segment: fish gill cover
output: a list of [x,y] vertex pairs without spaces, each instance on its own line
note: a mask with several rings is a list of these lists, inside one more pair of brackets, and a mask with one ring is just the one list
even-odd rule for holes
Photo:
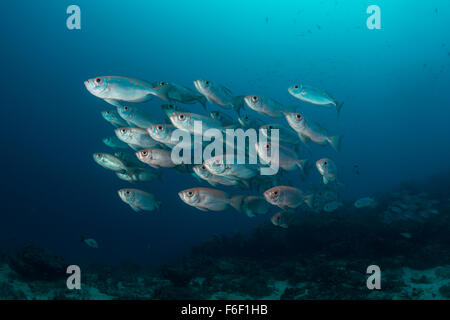
[[[450,52],[448,20],[450,6],[448,2],[377,1],[317,1],[248,2],[167,1],[131,2],[81,1],[69,7],[62,3],[29,3],[25,1],[2,3],[0,9],[9,14],[0,21],[2,40],[4,125],[3,166],[0,277],[0,299],[181,299],[185,298],[206,299],[445,299],[450,297],[449,256],[450,181],[448,164],[450,159],[449,108]],[[64,286],[65,270],[70,263],[82,267],[86,289],[71,291]],[[381,267],[384,290],[368,290],[366,269],[373,265]],[[232,134],[238,135],[237,142],[226,139]],[[225,156],[236,154],[234,161]]]

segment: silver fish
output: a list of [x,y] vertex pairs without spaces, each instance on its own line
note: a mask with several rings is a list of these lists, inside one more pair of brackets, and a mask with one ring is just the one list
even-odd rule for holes
[[171,152],[167,150],[160,149],[154,148],[146,148],[148,149],[141,150],[136,153],[137,158],[144,163],[149,165],[154,168],[158,169],[161,167],[168,168],[172,168],[177,166],[171,159]]
[[153,124],[148,127],[147,131],[150,136],[156,141],[162,143],[167,146],[172,147],[178,143],[177,141],[172,141],[171,139],[173,131],[176,129],[173,125],[167,124]]
[[221,211],[226,210],[228,206],[232,205],[233,201],[229,197],[227,194],[219,190],[207,188],[194,188],[190,189],[184,190],[178,193],[181,200],[187,204],[196,208],[202,211]]
[[133,210],[137,212],[146,211],[151,211],[158,210],[162,202],[156,200],[156,198],[152,194],[136,189],[120,189],[118,193],[123,202],[127,203]]
[[312,207],[314,198],[313,194],[306,195],[300,190],[296,188],[288,186],[277,186],[265,191],[264,194],[265,199],[270,203],[279,207],[284,210],[288,208],[294,209],[301,205],[302,203],[306,203],[311,209]]
[[297,133],[289,127],[284,126],[286,125],[280,124],[264,124],[259,128],[264,130],[260,131],[266,138],[270,138],[271,137],[267,135],[269,134],[270,130],[275,130],[275,129],[279,131],[279,141],[284,143],[293,144],[297,144],[301,141]]
[[118,108],[118,112],[120,116],[130,124],[137,127],[145,129],[147,128],[152,124],[157,123],[153,116],[139,108],[135,106],[122,106]]
[[153,82],[152,84],[155,95],[164,100],[168,101],[172,101],[179,102],[187,104],[192,104],[198,102],[206,109],[206,97],[196,94],[196,92],[190,89],[180,85],[171,82],[163,81]]
[[375,207],[379,204],[377,202],[374,198],[370,197],[366,197],[359,199],[356,202],[355,200],[354,206],[357,208],[371,207]]
[[204,165],[205,165],[208,171],[215,175],[223,176],[227,176],[245,180],[255,177],[258,173],[258,169],[256,165],[245,164],[231,163],[226,163],[226,155],[221,156],[216,156],[208,159],[204,161]]
[[[266,163],[277,164],[275,166],[283,169],[287,171],[293,171],[299,168],[304,175],[305,169],[308,163],[308,159],[299,159],[299,156],[292,150],[284,146],[277,144],[273,141],[269,143],[256,142],[255,147],[260,158]],[[278,148],[278,157],[272,155],[272,148]]]
[[123,118],[122,119],[117,111],[118,110],[111,109],[110,110],[102,111],[102,114],[103,118],[114,126],[117,127],[124,127],[128,125],[128,124]]
[[254,217],[258,215],[262,215],[266,214],[270,211],[271,207],[269,203],[263,197],[257,196],[237,196],[232,199],[234,208],[250,217]]
[[305,85],[296,84],[288,88],[289,93],[296,98],[306,102],[321,106],[328,106],[333,105],[336,109],[339,115],[344,102],[338,102],[333,98],[326,92],[322,90]]
[[128,144],[125,143],[121,141],[121,140],[114,136],[110,136],[112,137],[107,137],[103,139],[102,140],[103,143],[109,147],[117,149],[125,149],[129,147]]
[[214,103],[226,109],[233,109],[239,114],[241,109],[243,108],[243,96],[233,96],[232,91],[222,85],[206,80],[199,79],[194,81],[194,85],[199,92],[211,103]]
[[210,113],[211,118],[220,122],[222,127],[225,127],[234,125],[235,123],[234,119],[230,116],[220,111],[216,110],[212,111]]
[[101,166],[107,169],[117,172],[129,172],[129,170],[127,166],[118,158],[110,154],[104,153],[94,153],[93,156],[94,161]]
[[125,127],[123,128],[119,128],[115,129],[116,136],[122,141],[126,143],[135,150],[154,147],[159,143],[152,138],[145,129],[129,127]]
[[132,78],[117,76],[101,76],[85,81],[84,84],[88,91],[95,96],[102,99],[111,104],[117,107],[121,106],[123,102],[130,102],[139,103],[151,100],[155,92],[152,88],[152,85],[146,81]]
[[333,182],[336,181],[337,177],[337,167],[333,160],[326,158],[321,159],[316,161],[316,166],[319,172],[322,176],[323,178],[323,182],[326,186],[329,182]]
[[230,186],[238,186],[241,184],[240,183],[239,179],[238,179],[231,177],[215,175],[208,171],[208,170],[204,164],[200,164],[193,167],[193,169],[196,175],[201,179],[206,181],[213,186],[221,185]]
[[306,143],[308,139],[317,144],[322,145],[330,144],[336,151],[340,150],[341,139],[340,135],[331,136],[326,129],[321,126],[313,121],[309,119],[305,118],[305,116],[299,113],[287,113],[286,118],[289,124],[299,135],[302,141]]
[[272,117],[282,117],[284,113],[291,112],[295,111],[295,107],[291,107],[283,106],[282,104],[271,98],[262,96],[255,95],[245,96],[244,100],[249,108],[259,113]]

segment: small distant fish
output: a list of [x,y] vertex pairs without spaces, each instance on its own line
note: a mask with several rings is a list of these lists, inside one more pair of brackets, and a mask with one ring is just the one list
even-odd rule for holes
[[282,104],[271,98],[255,95],[249,95],[244,98],[244,102],[245,101],[249,108],[259,113],[272,117],[281,117],[285,113],[289,112],[293,112],[295,108],[293,107],[287,107],[282,105]]
[[233,207],[239,211],[245,214],[249,217],[254,217],[258,215],[262,215],[266,214],[270,211],[271,207],[269,203],[263,197],[257,196],[237,196],[233,198]]
[[152,84],[155,96],[167,101],[171,101],[180,102],[186,104],[193,104],[198,102],[206,109],[206,99],[204,96],[196,94],[194,90],[188,88],[171,82],[163,81],[153,82]]
[[365,197],[358,200],[354,203],[354,206],[357,208],[372,207],[376,207],[377,205],[377,203],[375,199],[371,197]]
[[230,116],[220,111],[216,110],[215,111],[211,111],[210,114],[211,118],[220,122],[223,128],[224,127],[225,127],[233,125],[235,122],[235,120]]
[[338,102],[327,93],[319,89],[304,85],[296,84],[288,88],[288,92],[297,99],[317,105],[322,106],[331,106],[329,105],[335,106],[339,116],[342,107],[344,102]]
[[296,188],[288,186],[277,186],[265,191],[263,195],[268,202],[279,207],[284,210],[288,208],[295,209],[303,203],[305,203],[312,208],[314,196],[313,194],[306,195],[300,190]]
[[176,167],[176,164],[172,162],[171,156],[171,152],[167,150],[154,148],[146,148],[148,149],[141,150],[136,153],[137,158],[144,163],[145,163],[154,168],[158,169],[161,167],[167,168],[171,168]]
[[285,211],[283,211],[275,214],[270,220],[273,225],[279,227],[286,229],[288,228],[290,223],[292,219],[292,215],[289,213]]
[[121,141],[121,140],[114,136],[110,136],[112,137],[107,137],[103,139],[102,140],[103,143],[109,147],[117,149],[125,149],[129,147],[128,144],[125,143]]
[[333,160],[326,158],[321,159],[316,161],[316,166],[323,179],[323,182],[326,186],[329,182],[333,182],[336,181],[337,177],[337,167]]
[[101,76],[85,81],[84,84],[88,91],[95,96],[117,107],[122,106],[122,102],[130,102],[137,103],[146,102],[152,99],[152,97],[155,93],[150,83],[145,81],[132,78],[117,76]]
[[81,241],[87,245],[88,246],[92,248],[97,249],[99,248],[99,246],[96,240],[92,238],[89,238],[81,237]]
[[114,126],[117,127],[124,127],[128,125],[129,125],[124,119],[120,117],[119,113],[115,110],[111,109],[111,110],[102,111],[101,115],[102,113],[103,118]]
[[339,152],[342,138],[339,134],[334,136],[329,135],[328,131],[317,123],[309,119],[306,119],[302,114],[298,113],[288,113],[285,115],[289,124],[299,135],[301,140],[306,143],[308,139],[313,142],[320,145],[324,145],[329,144],[337,151]]
[[401,236],[407,239],[411,239],[412,237],[413,236],[409,233],[400,233]]
[[155,119],[150,114],[135,106],[122,106],[118,108],[118,112],[120,116],[133,126],[145,129],[147,128],[152,124],[156,123]]
[[152,170],[149,168],[134,168],[131,176],[127,173],[125,173],[115,172],[119,179],[129,182],[149,182],[153,181],[158,180],[162,182],[161,176],[161,172]]
[[127,127],[123,128],[119,128],[115,129],[116,136],[123,142],[127,143],[129,146],[135,150],[146,148],[150,148],[158,145],[158,142],[151,138],[147,131],[141,128]]
[[333,201],[324,205],[323,209],[325,212],[329,212],[329,213],[333,212],[343,205],[343,203],[339,201]]
[[152,194],[136,189],[122,189],[118,191],[119,196],[123,202],[127,203],[133,210],[137,212],[146,211],[152,211],[160,209],[161,202],[156,200],[156,198]]
[[234,202],[225,192],[219,190],[207,188],[193,188],[191,189],[184,190],[178,193],[181,200],[187,204],[196,208],[202,211],[221,211],[226,210],[228,206],[232,206]]
[[240,116],[238,117],[238,121],[241,126],[247,129],[250,128],[252,128],[256,129],[264,125],[264,122],[258,118],[252,117],[247,113],[245,113],[241,112]]
[[225,109],[233,109],[239,114],[243,106],[244,101],[242,96],[234,96],[230,90],[224,86],[220,84],[207,80],[198,79],[194,81],[194,85],[199,92],[211,103],[214,103]]

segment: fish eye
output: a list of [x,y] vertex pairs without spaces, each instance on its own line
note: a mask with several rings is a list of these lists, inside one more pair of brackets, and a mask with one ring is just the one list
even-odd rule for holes
[[276,191],[272,191],[274,192],[272,193],[274,197],[277,197],[279,195],[279,191],[278,190],[274,190]]
[[163,129],[163,127],[164,126],[161,125],[157,126],[157,129],[160,131],[164,130]]
[[299,85],[295,85],[294,88],[295,89],[299,89]]
[[174,109],[174,105],[170,104],[167,106],[171,109]]
[[179,113],[178,118],[180,121],[183,121],[187,118],[186,117],[184,114],[180,114]]
[[295,116],[297,120],[300,120],[298,121],[302,120],[302,115],[298,113],[295,115]]
[[160,86],[164,86],[167,84],[163,81],[161,81],[160,84]]
[[192,197],[193,196],[193,192],[192,191],[188,191],[187,193],[188,197]]
[[271,125],[267,128],[272,129],[273,129],[273,126]]
[[95,79],[95,81],[99,86],[103,81],[103,79],[99,77]]
[[328,164],[326,160],[323,164],[326,166],[328,166],[326,165]]
[[130,195],[132,193],[128,190],[127,190],[124,192],[128,195]]
[[245,116],[244,118],[245,120],[249,120],[248,116]]
[[108,115],[111,113],[108,109],[106,112],[105,110],[105,114]]
[[210,82],[209,81],[205,81],[205,85],[208,86],[210,85]]
[[124,111],[128,111],[129,109],[128,105],[127,107],[126,105],[124,108]]
[[206,166],[204,165],[202,165],[201,168],[202,170],[206,170]]
[[125,134],[127,131],[127,129],[124,128],[119,131],[123,134]]
[[270,145],[268,142],[266,145],[266,149],[269,150],[270,149]]
[[146,157],[148,155],[148,151],[142,151],[141,154],[142,156]]
[[258,97],[255,95],[253,96],[252,97],[252,101],[256,103],[258,101]]

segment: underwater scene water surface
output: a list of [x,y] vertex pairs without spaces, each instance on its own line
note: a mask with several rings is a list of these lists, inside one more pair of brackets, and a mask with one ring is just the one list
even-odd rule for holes
[[[19,1],[1,2],[2,123],[2,165],[0,243],[0,299],[450,299],[450,27],[450,2],[445,0],[421,1],[394,0],[222,1]],[[180,130],[192,136],[191,119],[224,133],[228,129],[256,129],[279,129],[279,139],[257,144],[258,164],[227,165],[213,159],[194,164],[174,164],[170,156],[175,144],[160,134]],[[261,175],[260,169],[269,166],[261,160],[276,148],[279,155],[277,175]],[[81,290],[71,290],[66,284],[70,264],[81,269]],[[381,287],[370,287],[372,270],[381,272]]]

